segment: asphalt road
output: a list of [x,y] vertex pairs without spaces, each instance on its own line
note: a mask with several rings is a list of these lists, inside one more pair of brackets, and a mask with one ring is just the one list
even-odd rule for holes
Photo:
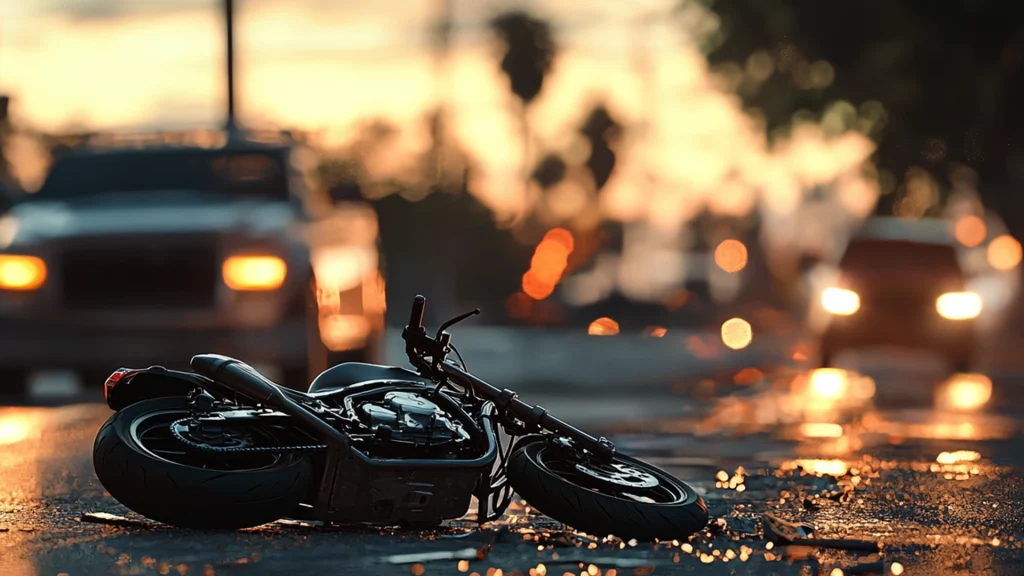
[[[437,533],[360,532],[279,523],[241,532],[196,533],[158,525],[134,515],[107,496],[92,473],[91,448],[96,431],[110,412],[97,403],[49,407],[0,408],[0,574],[18,576],[25,574],[420,574],[567,574],[828,574],[948,574],[1021,574],[1024,570],[1024,454],[1019,451],[1022,429],[1021,380],[1004,375],[994,379],[989,409],[975,413],[935,410],[933,373],[888,365],[876,369],[871,382],[851,377],[842,379],[846,401],[831,399],[834,380],[783,367],[760,374],[721,364],[716,376],[683,378],[657,393],[629,396],[611,393],[569,396],[541,388],[524,395],[568,419],[610,434],[621,450],[665,467],[703,493],[715,523],[686,542],[651,544],[590,541],[518,506],[491,529],[469,532],[463,522]],[[763,538],[764,515],[815,525],[818,538],[863,539],[884,544],[881,553],[775,545]],[[81,521],[86,513],[108,513],[128,518],[127,526]]]

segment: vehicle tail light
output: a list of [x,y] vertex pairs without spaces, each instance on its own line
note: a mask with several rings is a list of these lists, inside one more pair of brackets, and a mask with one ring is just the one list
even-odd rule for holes
[[822,305],[830,314],[848,316],[856,313],[860,307],[860,298],[858,294],[852,290],[835,287],[826,288],[822,293],[821,298]]
[[34,256],[2,254],[0,258],[0,289],[14,291],[30,291],[38,289],[46,282],[47,270],[44,260]]
[[936,310],[943,317],[950,320],[967,320],[975,318],[979,315],[982,309],[982,300],[978,294],[971,292],[951,292],[940,295],[936,301]]
[[103,387],[104,393],[104,400],[108,402],[110,393],[114,386],[130,371],[126,369],[122,368],[113,372],[106,380]]
[[222,273],[225,284],[231,289],[239,291],[261,291],[276,290],[283,285],[287,272],[287,265],[280,257],[268,255],[240,255],[229,257],[223,264]]

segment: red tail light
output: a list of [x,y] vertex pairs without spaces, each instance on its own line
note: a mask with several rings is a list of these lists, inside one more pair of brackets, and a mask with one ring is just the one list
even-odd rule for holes
[[107,379],[104,384],[104,397],[105,401],[109,399],[110,392],[117,383],[119,381],[130,371],[126,369],[122,368],[113,372]]

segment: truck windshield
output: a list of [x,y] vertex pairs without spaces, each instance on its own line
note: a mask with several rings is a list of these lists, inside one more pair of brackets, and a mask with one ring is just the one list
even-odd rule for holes
[[961,273],[956,251],[953,246],[903,241],[868,239],[857,239],[850,243],[840,263],[842,269],[852,271],[905,271],[912,270],[929,271],[938,274],[952,274],[956,275]]
[[283,156],[263,151],[187,150],[139,150],[102,154],[67,156],[56,161],[43,185],[35,196],[42,199],[67,200],[114,192],[143,194],[150,192],[181,190],[218,193],[264,200],[288,200],[287,171]]

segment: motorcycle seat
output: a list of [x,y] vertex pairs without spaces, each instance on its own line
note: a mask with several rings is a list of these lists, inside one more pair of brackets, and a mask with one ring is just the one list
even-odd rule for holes
[[415,372],[399,367],[353,362],[339,364],[326,370],[314,379],[309,388],[309,394],[326,394],[336,392],[356,383],[378,380],[392,380],[431,383],[428,379],[424,378]]

